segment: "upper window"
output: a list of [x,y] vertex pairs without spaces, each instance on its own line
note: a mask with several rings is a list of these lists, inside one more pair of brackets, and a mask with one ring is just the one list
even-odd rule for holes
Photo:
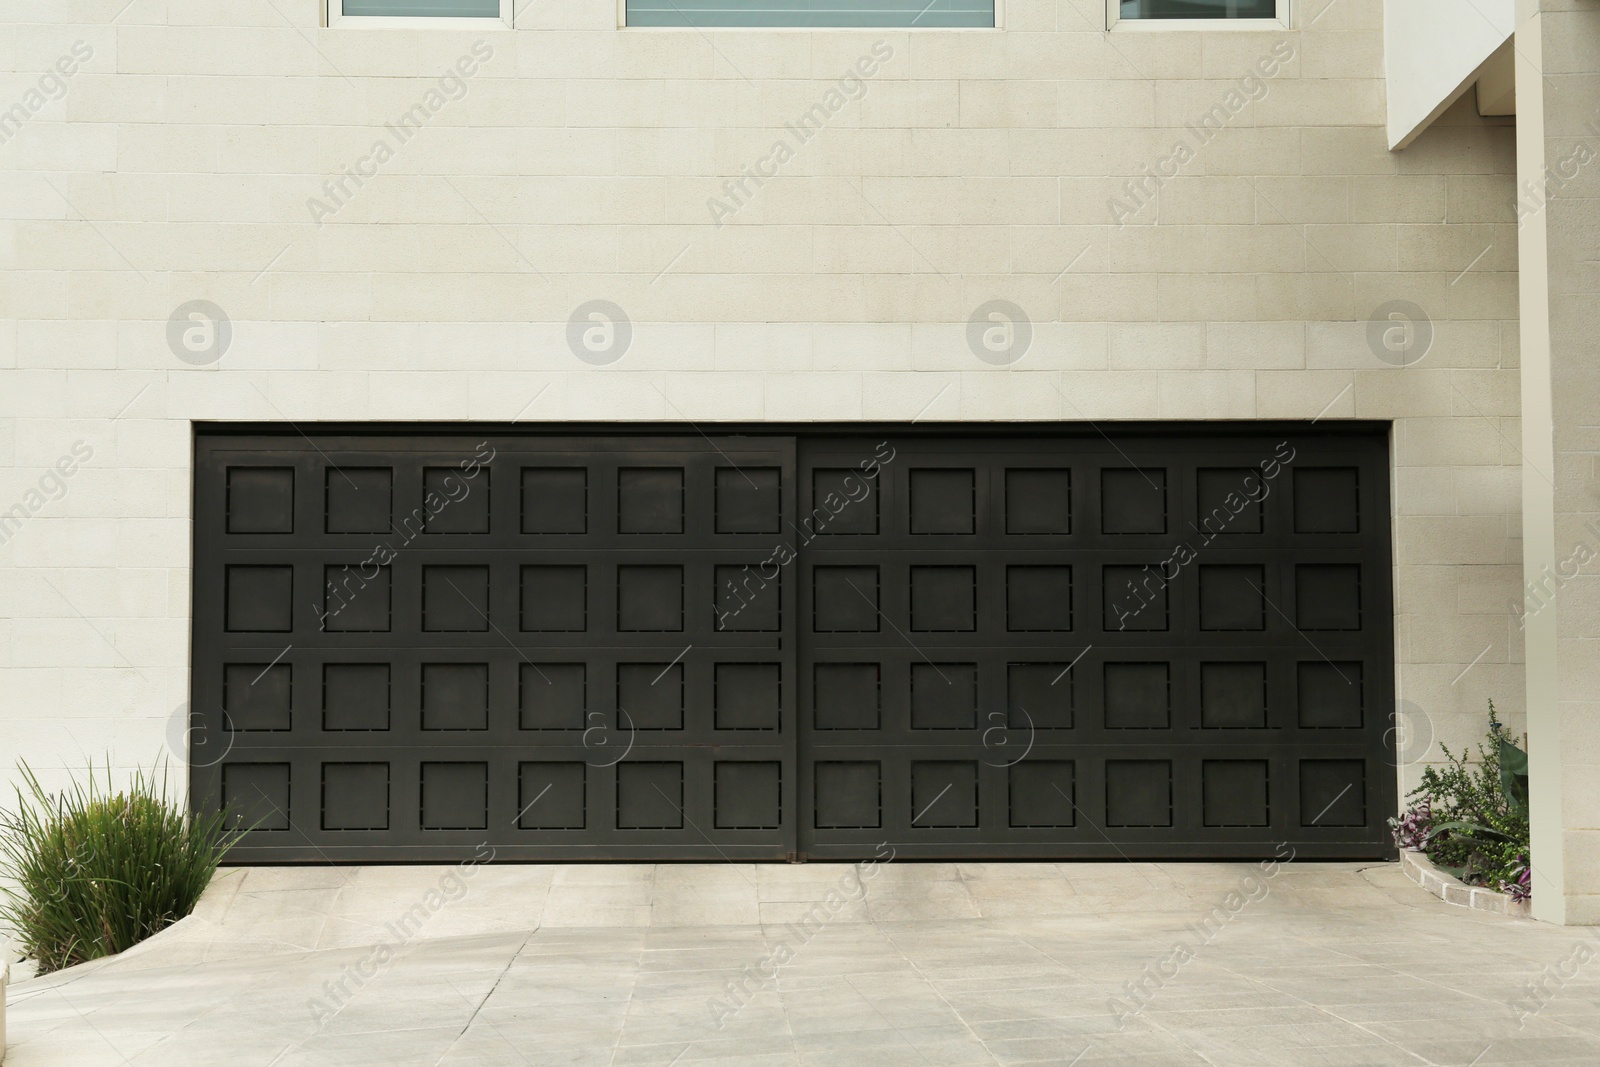
[[1110,24],[1124,23],[1174,27],[1214,25],[1224,21],[1242,21],[1259,25],[1286,27],[1289,23],[1289,0],[1108,0]]
[[888,28],[994,28],[996,23],[995,0],[626,0],[625,17],[628,27],[672,27],[723,28],[734,27],[811,29],[865,27]]
[[500,20],[510,25],[514,0],[327,0],[328,19],[330,26],[348,20],[406,25],[414,25],[422,22],[434,26],[455,24],[483,26],[485,20]]

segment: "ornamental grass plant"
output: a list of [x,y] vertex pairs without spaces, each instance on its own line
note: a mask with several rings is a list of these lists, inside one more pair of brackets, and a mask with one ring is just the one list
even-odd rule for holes
[[166,765],[160,763],[152,772],[136,771],[126,788],[116,789],[108,761],[102,777],[91,764],[87,777],[56,794],[47,792],[26,762],[20,765],[15,807],[0,812],[0,925],[9,929],[23,953],[37,960],[41,974],[123,951],[191,913],[231,843],[223,840],[224,812],[192,817],[168,797]]

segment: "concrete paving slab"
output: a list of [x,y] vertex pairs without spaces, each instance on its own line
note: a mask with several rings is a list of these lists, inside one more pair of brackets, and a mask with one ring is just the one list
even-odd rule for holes
[[586,1065],[1026,1065],[1464,1064],[1600,1062],[1600,967],[1569,966],[1580,944],[1600,956],[1600,933],[1451,907],[1409,883],[1394,865],[1289,863],[1266,879],[1256,864],[893,864],[860,882],[852,865],[507,865],[464,874],[447,867],[248,868],[223,871],[194,915],[120,957],[14,984],[8,997],[11,1044],[5,1067],[367,1064]]

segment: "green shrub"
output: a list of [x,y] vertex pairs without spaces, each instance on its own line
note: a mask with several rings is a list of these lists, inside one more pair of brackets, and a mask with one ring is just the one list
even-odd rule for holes
[[1527,756],[1500,723],[1491,700],[1489,707],[1489,730],[1486,740],[1478,745],[1478,761],[1469,763],[1468,753],[1455,754],[1441,744],[1446,761],[1442,767],[1424,767],[1421,784],[1409,794],[1414,804],[1403,818],[1389,820],[1398,844],[1421,848],[1435,864],[1468,884],[1490,886],[1525,900],[1530,890],[1530,851]]
[[0,812],[0,873],[17,884],[0,890],[0,922],[13,930],[24,952],[38,960],[41,974],[125,950],[190,913],[230,845],[221,841],[221,813],[192,819],[167,798],[165,766],[149,774],[137,771],[127,791],[113,791],[109,761],[102,784],[90,766],[87,784],[76,783],[56,796],[48,794],[24,762],[15,811]]

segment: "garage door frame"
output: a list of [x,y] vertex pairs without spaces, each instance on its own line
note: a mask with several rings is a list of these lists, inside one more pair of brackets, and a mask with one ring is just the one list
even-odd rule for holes
[[[1283,842],[1238,839],[1195,843],[1081,830],[1069,840],[1009,840],[996,848],[957,839],[931,842],[898,832],[861,833],[853,840],[824,841],[800,828],[797,815],[808,810],[812,753],[798,719],[802,703],[786,688],[781,734],[794,740],[782,757],[782,831],[759,845],[741,845],[701,833],[698,845],[677,834],[652,843],[641,834],[624,852],[589,845],[533,847],[495,842],[496,859],[775,860],[809,858],[860,858],[880,854],[878,843],[886,840],[905,858],[1262,858],[1281,854],[1285,842],[1304,858],[1382,858],[1394,854],[1381,820],[1397,805],[1391,731],[1371,730],[1374,715],[1393,722],[1392,574],[1387,423],[1305,423],[1124,423],[1108,431],[1083,423],[982,424],[720,424],[700,428],[674,424],[547,424],[535,428],[506,424],[307,425],[298,434],[277,424],[195,424],[195,560],[199,572],[213,552],[201,539],[205,515],[217,513],[216,485],[207,481],[205,465],[220,445],[245,437],[312,445],[330,436],[360,442],[443,436],[462,442],[508,437],[617,438],[638,449],[695,436],[711,445],[728,437],[769,449],[775,439],[800,439],[800,450],[848,441],[898,440],[925,443],[935,439],[1077,441],[1119,448],[1188,436],[1230,444],[1310,437],[1343,444],[1362,456],[1363,478],[1377,521],[1362,523],[1363,557],[1381,563],[1380,573],[1363,582],[1364,609],[1376,623],[1367,662],[1373,667],[1367,729],[1351,747],[1367,762],[1368,816],[1359,833],[1285,832]],[[472,830],[443,830],[424,833],[426,841],[399,845],[368,832],[346,830],[337,845],[308,839],[265,846],[249,834],[233,854],[233,862],[436,862],[482,854],[483,833]],[[195,688],[219,651],[215,640],[217,600],[198,577],[193,587]],[[214,754],[242,738],[224,731],[221,716],[196,698],[190,742]],[[201,756],[193,766],[191,795],[197,811],[215,803],[221,787],[220,765]],[[792,448],[784,476],[785,496],[804,512],[810,507]],[[785,604],[808,610],[809,600],[795,576],[801,567],[784,567]],[[791,631],[793,610],[785,612],[784,663],[795,665],[807,639]],[[734,562],[758,563],[770,555],[766,539],[756,538]],[[769,759],[772,749],[758,746],[743,755]],[[717,751],[725,758],[742,755],[724,743]],[[793,686],[799,670],[785,670],[784,686]]]

